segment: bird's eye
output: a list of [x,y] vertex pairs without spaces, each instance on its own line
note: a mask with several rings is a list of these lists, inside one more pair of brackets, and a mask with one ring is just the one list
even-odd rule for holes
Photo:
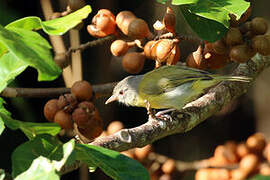
[[124,93],[124,91],[122,90],[118,93],[121,95],[125,94]]

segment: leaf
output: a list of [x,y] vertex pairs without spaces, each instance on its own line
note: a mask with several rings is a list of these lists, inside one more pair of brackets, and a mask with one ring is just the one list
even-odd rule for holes
[[[73,162],[74,160],[74,151],[75,144],[74,140],[71,140],[63,145],[63,144],[54,137],[49,135],[42,135],[38,136],[32,140],[25,143],[17,147],[12,154],[12,176],[15,177],[20,174],[27,170],[31,165],[34,159],[39,158],[40,156],[44,157],[48,160],[51,160],[47,163],[49,163],[49,167],[54,167],[52,168],[58,171],[59,171],[65,163],[69,164]],[[41,167],[42,169],[45,168],[46,170],[46,165],[45,167]]]
[[66,16],[59,18],[47,21],[43,21],[38,17],[32,16],[23,18],[13,22],[7,25],[6,28],[14,27],[21,28],[28,30],[38,30],[42,28],[47,34],[54,35],[62,35],[77,25],[91,13],[91,7],[88,5]]
[[5,128],[4,123],[1,117],[0,118],[0,135],[1,135]]
[[14,55],[9,52],[0,57],[0,92],[18,75],[24,71],[28,66],[26,63],[15,58],[14,59]]
[[198,2],[200,0],[172,0],[172,4],[175,5],[180,5],[193,4]]
[[227,29],[229,26],[229,18],[230,20],[229,14],[233,14],[239,19],[243,13],[247,10],[250,5],[250,3],[243,0],[198,0],[195,4],[190,4],[188,8],[190,11],[192,13],[202,17],[216,21],[223,24]]
[[7,29],[0,26],[0,43],[4,44],[7,48],[13,57],[18,61],[22,61],[27,64],[37,69],[39,73],[38,78],[39,81],[49,80],[53,80],[57,78],[60,74],[61,70],[55,63],[52,58],[50,50],[50,46],[46,40],[41,36],[38,33],[27,30],[11,27]]
[[252,176],[254,177],[247,179],[250,180],[270,180],[270,176],[256,175],[257,176]]
[[192,13],[184,6],[180,6],[180,9],[185,19],[195,33],[201,38],[210,42],[213,42],[221,38],[226,35],[227,29],[223,25],[215,21],[204,18],[196,15]]
[[[4,108],[4,104],[5,102],[1,97],[0,99],[0,112],[6,115],[6,116],[10,116],[10,113]],[[4,120],[0,115],[0,135],[1,135],[5,128],[4,124]]]
[[0,180],[5,180],[6,175],[4,170],[2,169],[0,169]]
[[116,180],[130,180],[130,179],[134,180],[138,179],[139,180],[146,180],[150,179],[149,175],[146,169],[138,162],[123,155],[118,152],[114,151],[104,148],[96,146],[84,144],[76,144],[76,159],[82,161],[86,163],[91,167],[92,166],[101,168],[106,174]]
[[35,180],[60,180],[60,178],[56,171],[54,167],[49,160],[41,156],[34,160],[29,169],[16,177],[15,180],[30,180],[28,179]]

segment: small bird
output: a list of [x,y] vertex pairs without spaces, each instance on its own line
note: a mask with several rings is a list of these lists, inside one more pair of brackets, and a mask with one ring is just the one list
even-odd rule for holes
[[149,110],[152,108],[157,109],[172,109],[179,110],[183,108],[186,104],[199,97],[208,88],[218,84],[222,81],[231,81],[248,82],[252,79],[247,77],[241,76],[227,76],[212,74],[208,72],[184,66],[173,65],[175,66],[163,66],[157,69],[151,71],[143,75],[129,76],[124,79],[117,84],[114,88],[112,96],[104,103],[107,104],[113,101],[117,101],[122,103],[128,106],[132,106],[145,107]]

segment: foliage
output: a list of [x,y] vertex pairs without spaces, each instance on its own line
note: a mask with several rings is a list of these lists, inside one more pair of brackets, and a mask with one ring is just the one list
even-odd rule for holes
[[[243,13],[247,10],[250,4],[243,0],[173,0],[172,3],[174,5],[178,5],[179,9],[182,13],[187,22],[191,27],[193,31],[197,33],[199,37],[210,42],[214,42],[224,36],[229,26],[229,18],[230,20],[229,14],[234,14],[238,20]],[[168,0],[156,0],[161,3],[164,3]]]
[[[99,167],[109,176],[115,179],[150,179],[149,175],[145,168],[137,162],[117,152],[105,148],[82,144],[75,144],[73,139],[64,144],[55,137],[59,133],[60,128],[57,124],[51,123],[41,123],[23,122],[12,118],[11,113],[6,110],[4,106],[4,100],[0,97],[0,135],[4,130],[6,126],[13,130],[21,129],[30,140],[16,148],[12,155],[12,176],[17,179],[60,179],[61,168],[78,160],[87,164],[91,168]],[[81,9],[64,17],[48,21],[43,21],[38,17],[26,17],[15,21],[4,27],[0,25],[0,92],[15,78],[25,70],[29,66],[35,68],[38,72],[38,81],[51,81],[57,78],[61,74],[62,70],[54,63],[51,51],[51,47],[47,40],[36,31],[41,29],[46,33],[50,35],[62,35],[77,25],[91,13],[91,6],[86,6]],[[190,27],[203,39],[212,42],[222,37],[227,31],[229,24],[229,13],[234,15],[239,19],[242,14],[248,9],[250,3],[241,0],[173,0],[171,4],[179,6],[179,8]],[[268,178],[260,176],[252,179],[266,179]],[[164,3],[168,0],[157,0],[159,2]],[[0,180],[4,176],[1,171]]]

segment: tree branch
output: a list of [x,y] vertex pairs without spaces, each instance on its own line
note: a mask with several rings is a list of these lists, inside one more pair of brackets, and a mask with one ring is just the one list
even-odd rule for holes
[[265,57],[257,54],[253,59],[249,61],[245,64],[240,64],[238,68],[234,71],[233,75],[238,75],[252,77],[253,79],[250,83],[228,82],[224,82],[215,87],[211,88],[208,93],[204,95],[198,99],[188,104],[180,111],[175,111],[171,114],[173,121],[164,121],[153,119],[150,117],[147,123],[137,127],[129,129],[123,129],[115,134],[106,137],[98,138],[90,144],[107,148],[118,151],[124,151],[136,147],[142,147],[166,136],[178,133],[182,133],[186,132],[190,130],[220,110],[224,106],[226,105],[234,99],[245,93],[248,89],[253,83],[256,77],[266,68],[270,66],[270,57]]
[[[56,97],[63,94],[68,93],[70,93],[70,88],[16,88],[6,87],[0,94],[0,96],[5,97],[11,98],[18,97],[33,97],[37,98],[48,97]],[[111,94],[112,91],[117,82],[113,82],[115,83],[109,83],[97,85],[93,85],[92,87],[94,92],[96,96],[102,96]]]

